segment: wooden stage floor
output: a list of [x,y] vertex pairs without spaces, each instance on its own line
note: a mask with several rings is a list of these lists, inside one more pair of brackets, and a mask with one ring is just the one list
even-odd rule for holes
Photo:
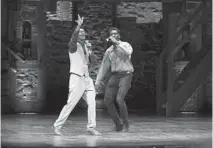
[[71,114],[62,130],[64,136],[56,136],[51,126],[59,114],[51,115],[40,115],[36,114],[32,115],[22,115],[18,114],[14,115],[2,115],[1,124],[1,141],[2,147],[7,147],[11,148],[16,147],[46,147],[99,147],[103,148],[107,147],[111,147],[154,148],[208,148],[212,147],[212,117],[178,117],[174,118],[151,116],[145,116],[133,114],[129,114],[130,126],[130,130],[127,134],[123,132],[119,133],[110,131],[113,126],[112,121],[107,114],[97,114],[97,128],[102,134],[102,136],[95,136],[89,135],[86,131],[87,118],[86,113],[82,114]]

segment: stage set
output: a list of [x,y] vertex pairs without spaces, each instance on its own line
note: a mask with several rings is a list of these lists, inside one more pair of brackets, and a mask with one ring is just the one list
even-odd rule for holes
[[[212,148],[212,142],[212,14],[212,0],[206,0],[78,0],[2,0],[2,14],[1,81],[1,109],[2,113],[1,124],[1,141],[2,147],[14,148],[19,147],[99,147],[103,148],[107,147],[158,148]],[[89,67],[91,78],[95,81],[99,67],[109,43],[107,41],[109,28],[115,26],[120,29],[121,40],[131,43],[133,48],[132,63],[134,70],[132,81],[132,86],[126,97],[126,102],[129,112],[130,127],[129,132],[119,132],[111,131],[114,125],[105,108],[103,100],[103,94],[96,97],[97,119],[97,128],[103,136],[93,136],[86,132],[87,114],[85,102],[80,101],[69,117],[62,130],[63,136],[55,135],[52,127],[67,99],[69,78],[69,68],[68,43],[76,25],[77,13],[84,17],[84,27],[88,34],[87,38],[92,44],[92,50],[96,57]]]

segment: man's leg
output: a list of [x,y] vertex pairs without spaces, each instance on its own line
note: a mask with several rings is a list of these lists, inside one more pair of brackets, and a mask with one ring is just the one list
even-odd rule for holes
[[85,89],[85,87],[83,82],[81,78],[81,77],[72,74],[71,76],[70,74],[69,89],[69,93],[67,103],[63,108],[58,118],[54,123],[55,131],[59,131],[59,130],[66,121],[69,115],[76,105],[82,96]]
[[128,131],[129,127],[128,116],[128,112],[126,104],[124,98],[125,100],[125,97],[128,91],[131,86],[132,74],[129,74],[125,76],[120,78],[119,87],[117,95],[116,100],[118,104],[120,112],[120,115],[123,121],[124,126],[124,130],[127,131]]
[[89,77],[87,78],[85,78],[86,88],[85,93],[84,91],[83,99],[87,102],[88,108],[87,112],[88,116],[88,120],[87,129],[88,132],[94,135],[101,135],[96,129],[95,131],[96,125],[96,103],[95,99],[96,93],[94,87],[93,80]]
[[117,131],[121,131],[122,129],[122,125],[120,120],[116,109],[115,106],[114,102],[116,98],[117,91],[118,79],[117,81],[116,76],[111,76],[111,77],[106,87],[104,99],[104,102],[108,111],[109,114],[113,120],[116,126],[115,129]]

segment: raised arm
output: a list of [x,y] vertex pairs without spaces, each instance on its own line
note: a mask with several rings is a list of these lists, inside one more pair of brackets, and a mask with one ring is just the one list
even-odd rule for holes
[[120,51],[125,53],[126,54],[130,56],[132,54],[133,50],[132,46],[128,43],[126,42],[122,42],[115,39],[116,38],[112,36],[110,37],[109,38],[114,45],[118,47],[117,50],[121,50]]
[[79,14],[78,16],[78,20],[76,20],[77,24],[78,24],[72,35],[68,44],[69,50],[69,52],[73,53],[76,52],[77,48],[77,43],[79,31],[83,23],[83,17],[81,18]]

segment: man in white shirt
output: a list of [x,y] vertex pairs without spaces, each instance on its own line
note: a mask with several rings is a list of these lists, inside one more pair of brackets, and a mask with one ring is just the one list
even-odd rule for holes
[[69,49],[70,69],[69,89],[69,93],[67,103],[63,108],[57,120],[55,121],[54,126],[54,130],[56,134],[61,135],[63,134],[60,131],[61,128],[74,108],[81,98],[82,97],[87,102],[88,108],[88,119],[87,130],[90,134],[95,135],[102,135],[95,129],[96,127],[96,105],[95,98],[96,94],[93,82],[94,81],[90,78],[88,70],[89,58],[90,53],[87,47],[92,46],[85,42],[85,31],[81,27],[83,23],[83,17],[81,18],[78,14],[77,26],[70,40],[68,45]]

